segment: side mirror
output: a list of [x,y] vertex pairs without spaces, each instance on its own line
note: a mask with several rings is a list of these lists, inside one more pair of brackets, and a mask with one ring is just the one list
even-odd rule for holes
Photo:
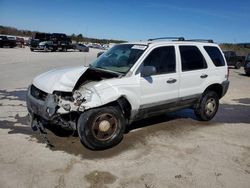
[[141,75],[142,77],[146,77],[156,74],[156,68],[153,66],[144,66],[142,69]]

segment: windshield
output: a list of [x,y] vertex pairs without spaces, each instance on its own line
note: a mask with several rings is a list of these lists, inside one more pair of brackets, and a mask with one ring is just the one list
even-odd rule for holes
[[122,44],[121,45],[117,45],[112,48],[100,56],[96,61],[89,65],[91,66],[89,67],[96,68],[104,69],[124,74],[128,72],[129,70],[135,63],[143,53],[147,47],[146,45],[123,44]]

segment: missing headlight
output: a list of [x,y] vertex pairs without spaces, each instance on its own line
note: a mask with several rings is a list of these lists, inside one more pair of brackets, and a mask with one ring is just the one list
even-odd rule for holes
[[61,99],[73,102],[74,100],[72,93],[73,92],[68,92],[54,91],[53,94],[54,94],[61,98]]

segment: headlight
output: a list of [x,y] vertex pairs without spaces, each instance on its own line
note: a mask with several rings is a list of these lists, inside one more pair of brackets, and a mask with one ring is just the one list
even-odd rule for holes
[[92,96],[93,92],[91,90],[84,88],[84,89],[80,91],[78,90],[75,91],[73,95],[73,97],[77,103],[81,103],[86,101],[87,102],[91,101]]
[[73,98],[76,100],[81,100],[82,98],[82,94],[77,90],[76,90],[73,95]]
[[91,101],[92,96],[93,92],[92,91],[88,89],[84,89],[81,93],[84,98],[86,101],[87,102]]

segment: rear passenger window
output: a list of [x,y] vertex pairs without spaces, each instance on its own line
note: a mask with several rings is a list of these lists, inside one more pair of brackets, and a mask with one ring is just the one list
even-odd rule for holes
[[144,62],[144,66],[154,66],[156,69],[156,74],[161,74],[172,73],[176,72],[176,61],[175,50],[174,46],[168,46],[164,47],[160,47],[153,50],[152,51],[145,60]]
[[225,64],[224,58],[223,57],[220,51],[217,47],[208,46],[204,46],[204,48],[210,57],[214,64],[214,65],[218,67],[219,66],[224,66]]
[[199,49],[195,46],[179,46],[181,57],[182,67],[182,71],[190,71],[194,70],[203,69],[207,68],[207,65],[203,56]]

